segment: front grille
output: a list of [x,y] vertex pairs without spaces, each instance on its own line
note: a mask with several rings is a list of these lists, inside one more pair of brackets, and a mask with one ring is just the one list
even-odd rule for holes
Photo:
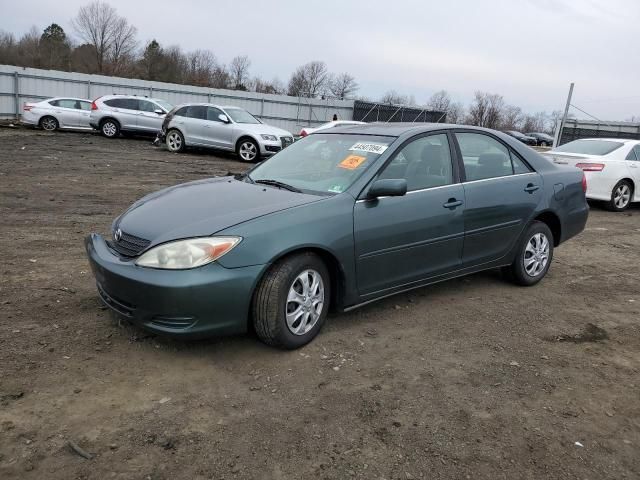
[[282,148],[285,148],[293,143],[293,138],[291,137],[280,137]]
[[116,250],[121,255],[129,257],[134,257],[140,254],[150,243],[150,241],[139,237],[122,232],[120,238],[117,240],[114,235],[114,240],[110,244],[114,250]]

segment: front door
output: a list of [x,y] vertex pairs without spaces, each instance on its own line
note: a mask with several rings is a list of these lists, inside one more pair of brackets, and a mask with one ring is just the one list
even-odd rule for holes
[[165,115],[156,113],[156,110],[163,110],[151,101],[139,99],[139,110],[137,118],[137,127],[140,132],[155,133],[160,132]]
[[59,122],[61,127],[75,128],[80,125],[80,113],[79,109],[76,109],[76,105],[77,101],[72,99],[60,99],[52,103],[56,117]]
[[410,140],[399,151],[375,179],[403,178],[407,180],[408,192],[405,196],[380,198],[373,200],[357,200],[354,209],[354,234],[358,289],[362,297],[375,296],[411,285],[421,281],[458,269],[460,265],[463,245],[465,200],[463,188],[454,173],[450,143],[446,134],[432,134]]
[[234,125],[230,123],[221,122],[219,116],[225,113],[221,110],[214,107],[208,107],[207,112],[207,121],[204,127],[203,134],[206,144],[213,147],[228,149],[233,149],[233,144],[232,144]]
[[631,177],[634,181],[636,188],[634,192],[634,201],[640,201],[640,144],[634,147],[630,154],[627,158],[626,163]]
[[466,205],[464,216],[465,234],[463,256],[463,267],[474,266],[498,260],[506,255],[513,246],[540,201],[542,183],[540,176],[506,145],[497,139],[484,133],[459,132],[455,134],[462,156],[466,180],[463,184],[465,193]]

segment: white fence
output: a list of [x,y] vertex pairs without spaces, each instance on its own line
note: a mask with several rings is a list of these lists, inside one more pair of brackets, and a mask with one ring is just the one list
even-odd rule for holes
[[316,126],[331,120],[335,113],[341,119],[352,119],[354,102],[332,99],[314,99],[210,88],[115,77],[0,65],[0,118],[16,118],[21,113],[23,102],[40,100],[57,96],[66,96],[93,100],[102,95],[117,93],[161,98],[175,105],[187,102],[204,102],[242,107],[268,123],[290,131],[295,134],[304,126]]

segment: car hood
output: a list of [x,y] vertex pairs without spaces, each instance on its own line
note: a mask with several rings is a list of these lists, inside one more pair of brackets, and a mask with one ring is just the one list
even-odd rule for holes
[[285,136],[292,137],[291,133],[285,130],[265,124],[235,124],[235,128],[239,131],[250,134],[257,135],[265,134],[274,135],[278,137]]
[[236,180],[232,177],[219,177],[177,185],[151,194],[138,201],[114,221],[113,228],[150,241],[152,246],[172,240],[211,235],[222,230],[255,218],[286,209],[322,200],[326,197],[297,193],[267,186],[247,183]]

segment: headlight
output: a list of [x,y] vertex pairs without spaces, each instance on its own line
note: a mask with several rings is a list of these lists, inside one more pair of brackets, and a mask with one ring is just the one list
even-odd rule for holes
[[261,136],[264,140],[271,141],[277,141],[277,137],[273,135],[269,135],[263,134]]
[[146,252],[136,261],[136,265],[146,267],[161,269],[189,269],[198,267],[212,262],[226,254],[232,249],[241,241],[241,237],[210,237],[206,238],[196,238],[171,242],[157,246]]

